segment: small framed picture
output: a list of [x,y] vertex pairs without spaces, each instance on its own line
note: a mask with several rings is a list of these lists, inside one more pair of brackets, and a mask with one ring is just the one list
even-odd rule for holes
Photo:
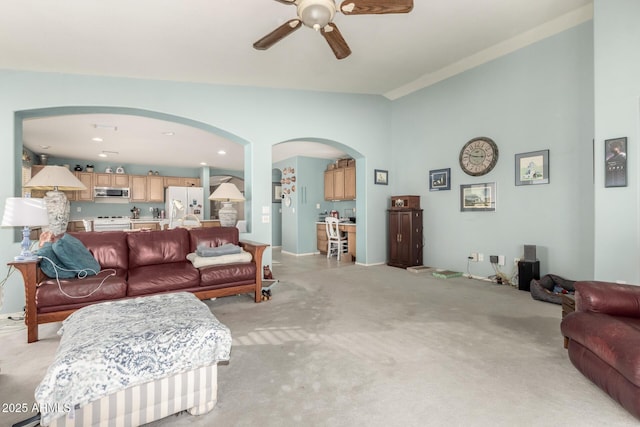
[[475,212],[496,211],[496,198],[497,200],[496,185],[495,181],[490,183],[472,184],[460,185],[460,212]]
[[445,169],[441,169],[433,170],[429,171],[429,190],[433,191],[451,190],[450,175],[450,168]]
[[537,151],[517,154],[515,156],[515,186],[542,184],[549,184],[549,150],[541,150]]
[[627,161],[626,157],[627,153],[627,138],[625,137],[605,140],[605,187],[622,187],[627,186]]
[[388,171],[375,169],[374,172],[374,183],[380,185],[388,185]]
[[272,185],[272,203],[281,203],[282,201],[282,184],[279,182],[273,182]]

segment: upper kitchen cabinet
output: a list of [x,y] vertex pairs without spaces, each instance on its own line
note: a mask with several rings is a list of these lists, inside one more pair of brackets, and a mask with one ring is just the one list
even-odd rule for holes
[[77,171],[73,174],[86,186],[86,190],[79,190],[74,192],[76,201],[94,201],[93,192],[93,179],[94,173],[90,172],[81,172]]
[[183,177],[179,177],[165,176],[164,179],[164,187],[176,186],[181,187],[201,187],[201,182],[200,178]]
[[164,177],[160,176],[135,175],[131,175],[131,202],[164,202]]
[[326,201],[345,200],[356,200],[356,170],[354,160],[349,160],[350,164],[348,166],[340,167],[340,162],[336,168],[333,164],[329,165],[332,169],[326,170],[324,174],[324,197]]
[[130,182],[129,175],[124,174],[104,173],[94,173],[94,187],[103,187],[126,188],[130,188]]

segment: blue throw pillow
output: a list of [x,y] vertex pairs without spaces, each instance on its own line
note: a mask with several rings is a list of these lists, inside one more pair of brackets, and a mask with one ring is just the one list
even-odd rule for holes
[[96,275],[100,270],[100,265],[83,243],[75,237],[65,233],[61,238],[52,245],[53,250],[60,261],[67,270],[75,270],[75,275],[82,270],[82,275]]
[[38,256],[43,257],[40,262],[40,267],[45,275],[51,278],[55,278],[57,273],[57,277],[61,279],[67,279],[76,277],[76,272],[71,272],[59,269],[61,267],[66,268],[58,258],[53,250],[52,243],[48,242],[35,252]]

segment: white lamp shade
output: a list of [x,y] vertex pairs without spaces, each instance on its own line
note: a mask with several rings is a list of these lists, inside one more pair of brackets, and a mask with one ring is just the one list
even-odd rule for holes
[[39,198],[9,198],[7,197],[1,226],[37,226],[48,225],[48,215],[44,200]]
[[242,194],[234,184],[230,183],[223,183],[209,196],[209,200],[226,201],[234,202],[246,200]]
[[46,166],[27,182],[24,187],[44,190],[57,188],[59,190],[85,190],[86,186],[71,173],[68,168],[60,166]]

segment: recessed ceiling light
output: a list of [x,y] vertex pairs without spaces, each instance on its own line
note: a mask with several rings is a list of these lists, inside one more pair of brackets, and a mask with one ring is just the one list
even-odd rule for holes
[[93,140],[91,141],[98,142],[103,142],[103,138],[99,137],[95,137],[91,139]]
[[205,162],[200,162],[200,165],[205,166],[208,164]]
[[172,131],[169,131],[161,133],[166,136],[174,136],[175,134],[176,133]]
[[107,157],[107,154],[103,153],[101,153],[97,156],[105,158]]
[[45,150],[50,148],[50,146],[48,145],[39,145],[40,148],[45,149]]
[[226,153],[227,152],[223,150],[219,150],[217,153],[220,155],[225,155]]

